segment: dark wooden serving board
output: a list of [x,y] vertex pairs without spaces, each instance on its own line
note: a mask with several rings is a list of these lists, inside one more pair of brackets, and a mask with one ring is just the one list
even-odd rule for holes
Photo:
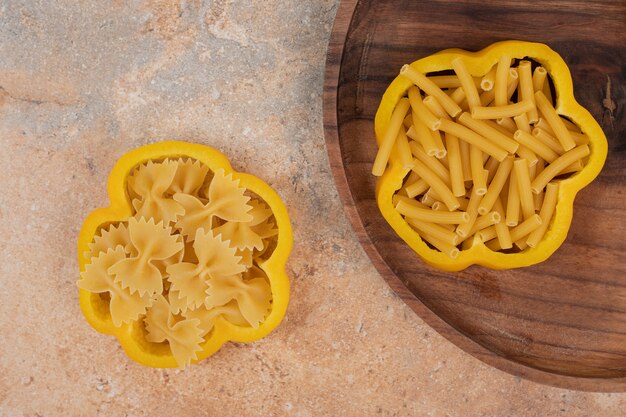
[[[327,149],[343,204],[362,245],[385,280],[416,313],[449,340],[481,360],[507,372],[547,384],[576,389],[599,391],[626,391],[626,114],[626,1],[470,1],[369,1],[343,0],[339,8],[329,46],[324,91],[324,120]],[[609,142],[609,155],[601,175],[576,197],[573,222],[567,240],[547,262],[524,269],[497,271],[475,266],[458,273],[446,273],[427,266],[390,228],[380,214],[374,199],[375,178],[370,173],[376,150],[373,119],[382,94],[402,65],[444,49],[454,47],[475,51],[506,38],[546,43],[560,54],[570,66],[577,100],[602,124]],[[610,100],[607,89],[610,79]]]

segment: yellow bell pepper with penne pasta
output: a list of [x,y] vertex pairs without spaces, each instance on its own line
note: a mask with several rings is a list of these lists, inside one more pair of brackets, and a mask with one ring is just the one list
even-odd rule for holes
[[[375,117],[375,134],[380,147],[372,173],[379,177],[376,192],[378,206],[383,216],[402,239],[429,264],[453,272],[477,264],[497,269],[521,267],[545,261],[565,239],[572,216],[573,200],[577,192],[598,175],[607,156],[606,137],[593,117],[574,100],[572,81],[567,66],[560,56],[544,44],[505,40],[474,53],[458,49],[445,50],[401,67],[398,75],[385,92]],[[409,155],[387,154],[393,138],[405,138],[399,132],[405,129],[408,145],[398,144]]]

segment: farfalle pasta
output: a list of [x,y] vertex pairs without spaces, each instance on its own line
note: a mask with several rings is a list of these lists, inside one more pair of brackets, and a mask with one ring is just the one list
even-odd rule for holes
[[[200,160],[187,157],[150,158],[134,167],[127,173],[125,195],[132,210],[125,218],[101,225],[82,252],[84,264],[78,284],[79,288],[89,294],[84,297],[91,305],[90,314],[98,314],[103,321],[109,317],[114,328],[131,327],[136,340],[130,349],[122,343],[128,352],[138,349],[150,350],[149,346],[167,345],[176,365],[184,367],[211,353],[206,347],[214,343],[216,351],[223,342],[215,329],[216,323],[230,331],[241,332],[240,340],[252,339],[251,332],[263,333],[266,320],[274,327],[277,323],[271,316],[278,300],[278,314],[284,314],[284,282],[279,282],[278,289],[272,287],[272,277],[263,268],[274,270],[269,261],[279,245],[278,217],[259,194],[240,185],[241,180],[226,168],[211,168]],[[283,299],[275,299],[278,293]]]

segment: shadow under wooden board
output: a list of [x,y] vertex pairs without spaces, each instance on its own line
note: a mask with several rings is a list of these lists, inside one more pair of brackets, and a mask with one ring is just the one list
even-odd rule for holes
[[[485,362],[507,372],[542,383],[574,389],[597,391],[626,391],[626,131],[626,2],[614,1],[366,1],[344,0],[339,7],[328,51],[324,95],[324,122],[327,147],[337,186],[350,221],[369,257],[388,284],[421,318],[456,345]],[[375,177],[370,174],[376,150],[373,119],[383,92],[404,64],[450,47],[477,51],[496,41],[514,39],[546,43],[560,54],[568,64],[573,78],[576,98],[603,127],[609,142],[609,156],[600,176],[576,196],[574,218],[567,240],[548,261],[528,268],[498,271],[475,266],[454,274],[428,267],[394,232],[380,214],[375,201]],[[607,90],[610,81],[610,100]]]

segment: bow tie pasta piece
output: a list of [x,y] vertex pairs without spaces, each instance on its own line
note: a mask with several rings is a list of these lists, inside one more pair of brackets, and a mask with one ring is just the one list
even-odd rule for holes
[[246,222],[240,222],[228,221],[221,225],[215,228],[216,232],[222,235],[225,240],[229,240],[231,246],[241,250],[246,249],[251,249],[262,250],[264,245],[263,239],[267,237],[273,233],[273,224],[270,220],[272,213],[270,209],[263,203],[255,199],[251,199],[248,204],[252,207],[249,213],[252,217],[250,221]]
[[172,182],[167,191],[168,196],[178,193],[193,195],[197,196],[199,191],[204,186],[210,168],[199,161],[189,158],[185,159],[181,158],[174,162],[177,166],[176,172]]
[[198,266],[190,263],[179,263],[169,267],[169,276],[168,280],[171,284],[169,294],[170,302],[174,313],[184,312],[189,308],[196,308],[204,303],[208,286],[205,279],[200,275],[205,272],[198,269]]
[[123,246],[119,245],[114,249],[110,249],[106,252],[102,252],[87,265],[77,284],[82,289],[95,293],[104,293],[108,292],[110,295],[110,314],[114,325],[118,327],[125,323],[138,319],[138,317],[146,312],[146,308],[151,305],[151,297],[147,294],[142,296],[137,293],[133,294],[114,281],[113,276],[107,271],[111,266],[125,259],[126,253]]
[[280,322],[285,313],[288,299],[288,283],[285,271],[285,260],[291,248],[291,231],[285,207],[274,191],[253,175],[233,171],[225,157],[209,147],[181,142],[167,142],[144,147],[125,155],[116,165],[109,179],[111,207],[94,211],[84,223],[79,240],[81,277],[78,282],[81,309],[90,324],[100,332],[115,335],[131,358],[145,365],[157,367],[183,367],[212,355],[228,340],[251,341],[264,337]]
[[247,320],[243,317],[237,305],[237,302],[234,300],[224,305],[215,307],[210,309],[204,306],[193,310],[188,310],[182,315],[189,319],[197,319],[201,321],[199,326],[202,330],[202,336],[204,336],[213,329],[215,319],[221,316],[227,321],[238,326],[247,326],[248,324]]
[[[167,272],[167,268],[172,265],[176,264],[182,261],[184,256],[184,247],[180,251],[169,257],[165,259],[161,260],[156,260],[152,262],[158,269],[163,279],[165,280],[170,276]],[[165,287],[164,290],[165,292]]]
[[238,222],[247,222],[252,220],[252,216],[249,213],[252,207],[248,204],[250,197],[245,195],[245,188],[239,187],[239,180],[234,180],[231,174],[225,175],[223,168],[216,171],[209,186],[208,193],[209,204],[214,215],[224,220]]
[[178,217],[175,225],[182,235],[185,236],[188,242],[193,242],[197,231],[201,229],[211,229],[213,225],[212,213],[207,208],[208,204],[206,205],[198,198],[194,196],[185,194],[175,194],[173,198],[182,205],[184,215]]
[[[222,241],[220,236],[215,236],[212,231],[205,232],[200,228],[196,233],[193,247],[198,259],[198,264],[183,262],[168,267],[169,280],[172,284],[171,290],[176,292],[179,298],[187,299],[182,311],[186,311],[187,308],[196,308],[204,303],[208,287],[207,283],[210,278],[242,273],[247,269],[241,262],[241,258],[235,255],[235,249],[229,247],[228,242]],[[175,304],[178,308],[181,303],[176,300]]]
[[166,224],[175,220],[177,215],[181,215],[183,210],[179,203],[166,197],[166,194],[176,176],[179,164],[175,161],[166,160],[161,162],[148,161],[148,163],[137,168],[135,172],[128,178],[128,190],[131,197],[133,206],[136,211],[138,219],[142,217],[148,219],[152,218],[158,221],[164,221]]
[[204,340],[201,335],[200,320],[193,318],[187,318],[176,322],[167,301],[163,295],[157,295],[152,306],[147,312],[144,320],[147,333],[146,340],[155,343],[168,342],[171,351],[179,367],[184,368],[190,364],[192,360],[197,360],[197,352],[202,350],[201,344]]
[[163,278],[159,269],[152,262],[166,260],[184,249],[184,245],[179,236],[173,235],[170,227],[165,227],[162,222],[155,224],[154,219],[147,221],[143,218],[139,220],[131,218],[128,223],[129,236],[134,249],[137,255],[133,257],[122,260],[109,268],[109,273],[115,275],[115,281],[120,283],[123,288],[128,288],[133,293],[138,291],[140,295],[160,293],[163,291]]
[[100,234],[95,236],[93,241],[88,244],[89,251],[87,251],[85,256],[88,260],[98,255],[103,252],[107,252],[109,248],[117,248],[117,246],[121,245],[127,253],[131,254],[132,247],[129,236],[127,225],[124,223],[120,223],[116,225],[112,224],[107,227],[100,230]]
[[245,188],[239,187],[239,180],[233,180],[232,175],[225,175],[223,170],[216,171],[209,185],[208,192],[208,203],[204,204],[199,198],[190,195],[178,193],[174,195],[174,199],[182,206],[184,215],[178,217],[176,225],[189,240],[193,240],[196,231],[202,228],[211,228],[213,224],[212,220],[214,216],[227,221],[248,222],[252,220],[252,216],[248,213],[252,208],[248,203],[250,197],[245,195]]
[[264,277],[254,277],[245,281],[240,274],[231,276],[212,278],[209,283],[209,288],[205,303],[207,308],[211,308],[225,304],[232,300],[236,300],[242,315],[252,327],[257,328],[263,320],[270,309],[271,299],[271,289],[268,283]]

